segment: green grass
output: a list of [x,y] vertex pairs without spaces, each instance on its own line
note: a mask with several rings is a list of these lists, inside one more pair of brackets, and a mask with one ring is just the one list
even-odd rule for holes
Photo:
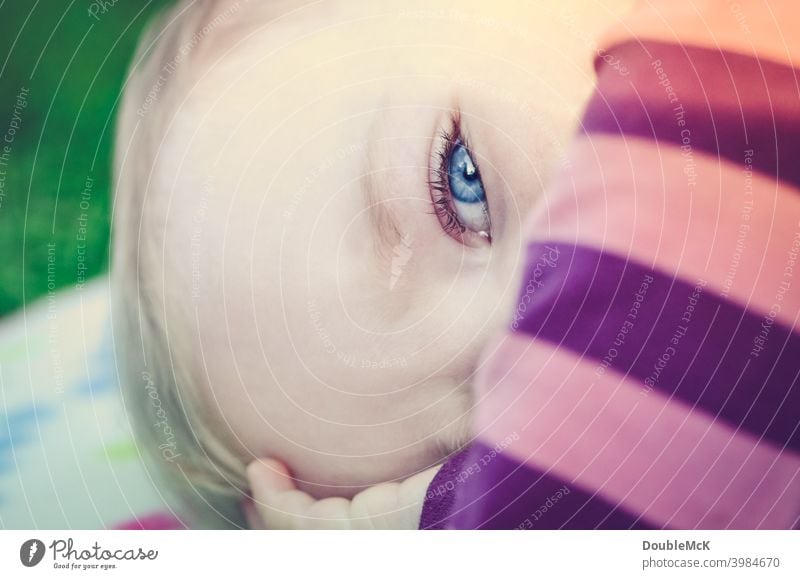
[[[106,14],[98,13],[96,19],[88,14],[89,0],[0,0],[0,156],[6,149],[7,165],[0,166],[0,265],[0,315],[4,315],[48,292],[48,281],[56,288],[71,286],[107,270],[108,265],[111,167],[114,118],[118,95],[141,30],[153,14],[170,0],[108,1]],[[15,116],[15,104],[21,124],[10,144],[5,140]],[[27,89],[24,109],[16,97],[22,89]],[[88,178],[92,180],[89,195],[84,195]],[[52,263],[48,279],[48,258]]]

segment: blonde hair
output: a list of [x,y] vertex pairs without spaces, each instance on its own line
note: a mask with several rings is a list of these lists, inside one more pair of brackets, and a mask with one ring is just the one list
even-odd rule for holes
[[191,527],[244,527],[240,503],[246,490],[244,457],[237,456],[221,435],[210,428],[210,410],[198,403],[197,386],[203,383],[200,360],[191,352],[188,319],[171,321],[161,279],[164,269],[170,267],[170,254],[164,251],[163,204],[158,202],[170,193],[159,184],[157,160],[167,129],[194,81],[201,54],[214,28],[224,28],[246,0],[180,0],[152,23],[141,40],[122,97],[115,140],[112,287],[112,317],[114,344],[124,402],[142,455],[170,496],[178,499],[179,516]]

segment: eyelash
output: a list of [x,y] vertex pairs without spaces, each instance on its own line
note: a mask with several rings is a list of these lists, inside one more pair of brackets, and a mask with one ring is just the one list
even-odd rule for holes
[[434,211],[441,221],[443,229],[449,234],[455,232],[464,233],[466,229],[457,215],[451,201],[452,197],[449,182],[449,166],[450,156],[458,141],[471,153],[470,145],[461,133],[460,118],[457,113],[451,116],[450,122],[451,130],[441,129],[439,142],[435,155],[435,164],[432,168],[432,173],[429,183],[433,196],[432,202]]

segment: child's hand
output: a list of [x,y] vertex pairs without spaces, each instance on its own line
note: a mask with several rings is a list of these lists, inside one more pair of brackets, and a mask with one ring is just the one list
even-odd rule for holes
[[439,469],[440,465],[427,470],[399,483],[383,483],[369,488],[356,495],[352,500],[341,498],[331,498],[316,500],[306,493],[296,489],[294,482],[285,467],[279,462],[272,460],[259,460],[251,463],[246,470],[254,501],[245,503],[244,509],[249,526],[254,529],[418,529],[425,494],[429,484]]

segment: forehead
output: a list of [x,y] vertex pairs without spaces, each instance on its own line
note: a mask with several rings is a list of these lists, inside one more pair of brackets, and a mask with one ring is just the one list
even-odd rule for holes
[[275,79],[285,79],[284,73],[299,72],[317,65],[327,69],[347,67],[351,72],[400,74],[426,68],[433,70],[484,68],[483,59],[503,60],[534,67],[557,52],[563,56],[566,37],[576,37],[582,18],[544,1],[524,2],[501,0],[490,3],[477,0],[412,0],[375,2],[370,0],[319,0],[315,1],[273,0],[269,2],[220,2],[206,15],[211,21],[198,32],[205,67],[217,68],[224,61],[239,63],[245,68],[259,61],[270,61]]

